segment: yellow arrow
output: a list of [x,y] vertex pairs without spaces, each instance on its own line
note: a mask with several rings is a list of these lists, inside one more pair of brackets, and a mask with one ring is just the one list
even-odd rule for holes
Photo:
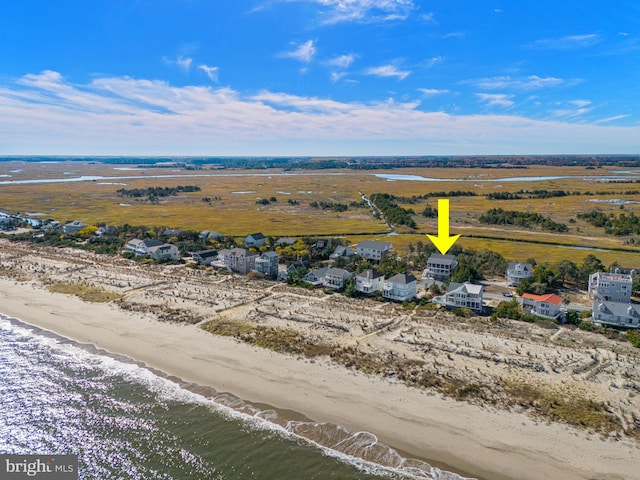
[[438,199],[438,237],[426,234],[431,241],[441,253],[443,255],[445,255],[458,239],[460,235],[449,236],[450,217],[449,214],[449,199]]

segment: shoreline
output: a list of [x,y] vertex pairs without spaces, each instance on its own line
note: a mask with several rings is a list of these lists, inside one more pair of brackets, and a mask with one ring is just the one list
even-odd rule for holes
[[154,320],[149,315],[124,311],[111,304],[90,304],[74,297],[51,293],[32,284],[0,279],[0,309],[2,313],[80,343],[90,344],[116,355],[121,355],[183,381],[227,392],[254,404],[269,404],[280,410],[297,412],[317,422],[328,422],[344,426],[352,432],[369,431],[386,444],[416,458],[433,459],[445,469],[481,478],[501,480],[552,478],[574,479],[601,478],[613,479],[640,478],[637,468],[640,449],[628,439],[616,442],[561,425],[541,423],[523,414],[495,410],[445,398],[414,388],[372,377],[340,367],[325,360],[302,360],[244,344],[233,339],[212,335],[192,325],[182,325]]

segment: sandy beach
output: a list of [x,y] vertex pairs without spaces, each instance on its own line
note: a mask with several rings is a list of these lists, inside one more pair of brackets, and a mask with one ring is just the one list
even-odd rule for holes
[[[393,378],[367,375],[338,365],[325,356],[309,359],[276,353],[229,338],[212,335],[197,326],[212,317],[247,318],[260,324],[295,326],[313,339],[338,339],[346,345],[367,345],[372,349],[396,349],[394,355],[412,356],[421,337],[428,335],[435,351],[440,342],[458,346],[449,350],[449,366],[438,367],[444,376],[474,368],[476,375],[491,377],[472,362],[480,360],[496,373],[537,382],[547,379],[570,388],[582,388],[595,398],[606,398],[623,418],[638,418],[638,395],[630,388],[613,388],[596,374],[578,369],[582,350],[557,343],[531,341],[518,329],[514,338],[500,337],[470,327],[447,329],[443,318],[422,319],[417,312],[402,312],[399,307],[365,302],[343,306],[341,299],[312,292],[308,294],[276,284],[257,282],[253,288],[234,277],[207,277],[201,272],[178,267],[141,266],[125,260],[66,250],[47,250],[1,241],[0,312],[71,339],[126,356],[181,379],[235,395],[241,399],[299,413],[315,421],[343,425],[352,432],[371,432],[383,443],[461,474],[496,480],[537,479],[640,479],[640,449],[637,441],[627,436],[590,433],[559,423],[546,422],[514,409],[510,411],[477,402],[455,401],[427,389],[411,388]],[[43,288],[43,282],[55,280],[88,282],[119,293],[129,307],[112,303],[87,303],[74,296],[52,293]],[[637,381],[637,358],[631,350],[612,351],[604,342],[593,349],[607,367],[600,370],[633,383]],[[505,351],[511,341],[546,362],[566,357],[572,372],[563,377],[562,360],[536,375],[529,372],[526,362],[519,368]],[[460,351],[473,348],[475,342],[504,359],[496,364]],[[169,304],[183,322],[160,321],[159,306]],[[549,337],[572,336],[561,331],[548,333]],[[347,332],[341,327],[340,321],[350,324]],[[376,324],[384,325],[384,336]],[[588,382],[582,374],[592,374]]]

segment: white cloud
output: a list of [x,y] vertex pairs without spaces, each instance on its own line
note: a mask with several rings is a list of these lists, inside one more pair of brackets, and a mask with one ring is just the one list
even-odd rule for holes
[[175,66],[182,70],[186,73],[190,70],[193,60],[192,58],[188,57],[183,57],[181,54],[174,59],[171,59],[164,56],[163,61],[168,65]]
[[555,38],[548,38],[535,41],[533,45],[538,47],[561,50],[581,48],[589,47],[601,41],[601,36],[598,34],[592,33],[594,34],[571,35]]
[[[177,87],[161,81],[123,77],[103,77],[84,84],[73,84],[57,72],[45,71],[39,74],[27,74],[16,84],[0,83],[0,125],[3,153],[8,154],[163,155],[372,155],[544,153],[636,153],[640,126],[629,127],[594,125],[568,118],[542,121],[514,115],[479,114],[469,115],[452,115],[442,112],[427,112],[418,108],[418,102],[398,103],[391,100],[378,102],[342,102],[324,98],[308,97],[265,91],[249,96],[229,88],[194,86]],[[505,107],[510,101],[508,96],[485,94],[483,101]]]
[[353,62],[355,58],[353,54],[347,54],[332,58],[326,62],[328,65],[344,69],[347,69]]
[[485,102],[490,106],[498,106],[506,108],[511,106],[515,103],[509,99],[514,95],[498,94],[476,93],[476,95],[481,101]]
[[365,70],[365,74],[377,76],[382,77],[396,77],[400,80],[403,80],[412,73],[410,71],[406,71],[398,70],[395,66],[391,65],[384,65],[382,66],[369,68]]
[[334,83],[338,82],[341,79],[345,76],[346,76],[346,72],[331,72],[330,77],[331,81]]
[[375,22],[401,20],[408,18],[409,14],[415,7],[413,0],[297,0],[300,1],[309,1],[317,4],[324,8],[325,23],[332,24],[346,22]]
[[217,83],[218,81],[218,73],[219,67],[208,66],[204,64],[202,64],[197,67],[200,69],[205,73],[210,80]]
[[620,114],[622,115],[617,115],[601,119],[593,122],[594,124],[598,124],[611,122],[617,120],[629,117],[632,115],[630,114]]
[[422,21],[428,24],[435,24],[439,23],[435,20],[435,15],[432,11],[428,13],[422,14],[420,17]]
[[440,63],[444,62],[444,57],[438,55],[428,59],[425,63],[425,64],[427,68],[431,68]]
[[477,79],[462,83],[470,83],[482,89],[508,89],[529,90],[557,86],[568,82],[560,78],[552,77],[540,77],[536,75],[531,75],[527,77],[515,78],[508,76],[501,76]]
[[316,52],[315,42],[313,40],[309,40],[305,43],[298,45],[293,51],[285,52],[281,56],[291,58],[305,63],[309,63],[313,58]]
[[449,93],[449,90],[445,89],[422,88],[417,89],[424,94],[426,96],[432,96],[442,94]]
[[576,99],[578,100],[573,100],[569,101],[569,103],[576,106],[577,107],[581,108],[586,107],[586,106],[591,104],[592,102],[588,100]]

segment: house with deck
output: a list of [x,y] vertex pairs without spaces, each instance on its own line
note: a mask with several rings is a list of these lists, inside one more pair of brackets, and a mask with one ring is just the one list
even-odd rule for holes
[[507,285],[512,286],[518,286],[523,280],[532,276],[533,274],[533,265],[530,263],[513,262],[509,262],[507,269],[506,275],[506,279]]
[[450,254],[443,255],[438,253],[432,253],[427,261],[427,265],[422,275],[423,279],[431,279],[441,281],[448,281],[458,264],[456,257]]
[[631,299],[633,280],[632,276],[628,274],[598,272],[589,276],[589,294],[595,299],[597,298],[609,302],[618,302],[629,303]]
[[219,257],[226,268],[234,272],[244,275],[255,269],[255,260],[258,258],[259,254],[255,252],[251,252],[243,248],[235,248],[231,249],[223,249],[218,252]]
[[324,280],[329,267],[323,267],[312,270],[305,275],[304,281],[314,286],[319,286],[324,284]]
[[323,284],[326,287],[335,290],[340,290],[344,288],[346,282],[349,278],[353,277],[353,273],[345,269],[332,267],[327,270],[324,277]]
[[137,256],[144,256],[149,254],[149,249],[155,247],[159,246],[164,243],[160,241],[155,239],[140,240],[142,239],[131,239],[125,246],[125,252],[132,253]]
[[524,311],[533,315],[548,319],[557,320],[563,314],[562,307],[564,302],[563,298],[555,294],[536,295],[534,294],[526,293],[521,296],[522,306]]
[[170,244],[166,243],[161,245],[153,246],[148,248],[148,256],[154,260],[159,262],[166,261],[174,261],[180,259],[179,250],[177,246]]
[[268,251],[270,252],[265,252],[255,259],[255,271],[265,276],[266,278],[273,279],[277,278],[278,274],[279,257],[277,253],[273,251]]
[[453,308],[467,308],[479,312],[481,312],[483,308],[483,286],[466,282],[464,283],[451,282],[448,287],[445,296],[445,306]]
[[627,303],[623,302],[607,301],[600,298],[593,299],[592,320],[594,323],[607,325],[626,328],[632,328],[636,329],[640,327],[640,305],[635,303]]
[[384,275],[373,269],[368,269],[356,275],[356,290],[367,295],[371,295],[382,291],[384,287]]
[[383,256],[388,253],[392,250],[393,246],[390,242],[383,242],[377,241],[365,240],[358,243],[356,249],[356,253],[366,260],[380,261]]
[[417,294],[417,280],[415,276],[402,273],[393,276],[386,280],[385,280],[382,293],[383,297],[391,300],[403,302],[413,300]]

